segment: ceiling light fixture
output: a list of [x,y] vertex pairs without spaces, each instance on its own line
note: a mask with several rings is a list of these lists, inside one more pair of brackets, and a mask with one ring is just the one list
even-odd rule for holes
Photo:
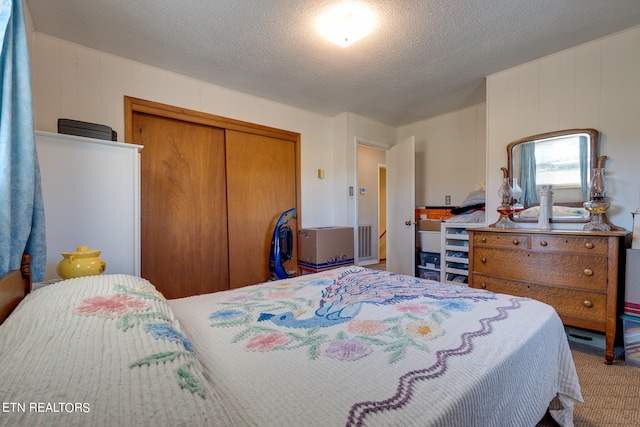
[[326,36],[329,40],[338,45],[345,48],[371,33],[376,24],[376,16],[370,7],[363,3],[353,2],[348,2],[331,7],[321,14],[317,21],[317,25],[320,32]]

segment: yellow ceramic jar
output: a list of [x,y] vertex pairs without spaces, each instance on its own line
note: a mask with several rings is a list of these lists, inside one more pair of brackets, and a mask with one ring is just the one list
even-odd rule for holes
[[99,275],[103,273],[106,268],[106,263],[99,257],[101,250],[92,250],[87,246],[78,246],[75,252],[62,252],[63,260],[58,263],[57,268],[57,273],[61,278],[66,279],[84,276]]

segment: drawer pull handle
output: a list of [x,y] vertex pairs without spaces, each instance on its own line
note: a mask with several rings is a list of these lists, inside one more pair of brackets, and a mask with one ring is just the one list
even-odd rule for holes
[[592,249],[594,248],[594,244],[590,242],[589,242],[585,244],[585,247],[588,249]]
[[593,271],[593,270],[586,268],[588,269],[584,269],[584,272],[583,270],[584,275],[588,276],[592,276],[594,274]]
[[543,241],[540,242],[540,245],[544,247],[546,247],[548,244],[548,242],[543,240]]
[[480,287],[483,289],[486,289],[487,287],[488,286],[484,283],[482,283]]
[[519,245],[520,242],[516,239],[513,239],[512,242],[514,245]]
[[486,243],[487,241],[486,237],[482,237],[482,240],[481,238],[482,243]]
[[482,262],[480,263],[486,263],[487,261],[488,260],[484,257],[482,257],[480,261]]
[[590,301],[589,300],[585,300],[583,303],[584,306],[588,308],[592,308],[593,307],[593,303]]

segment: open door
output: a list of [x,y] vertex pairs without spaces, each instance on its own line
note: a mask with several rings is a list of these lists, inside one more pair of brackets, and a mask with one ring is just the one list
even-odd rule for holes
[[386,158],[387,168],[387,203],[386,207],[387,217],[387,270],[396,273],[415,276],[415,149],[415,137],[411,136],[387,150]]

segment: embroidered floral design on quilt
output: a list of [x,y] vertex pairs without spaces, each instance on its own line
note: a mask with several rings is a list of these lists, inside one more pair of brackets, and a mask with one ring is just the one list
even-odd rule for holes
[[[441,326],[442,321],[450,317],[452,311],[470,311],[474,302],[495,299],[495,294],[468,288],[457,289],[435,282],[371,270],[347,270],[336,278],[320,277],[311,279],[276,283],[273,287],[265,286],[248,288],[242,293],[236,293],[226,301],[219,304],[224,307],[210,314],[211,327],[239,327],[239,332],[232,338],[232,343],[244,342],[246,351],[260,351],[289,350],[305,348],[310,359],[315,359],[323,356],[345,361],[354,361],[378,351],[388,354],[388,362],[393,363],[401,359],[409,351],[429,351],[428,341],[447,333]],[[363,304],[386,305],[390,314],[384,319],[365,319],[360,314]],[[322,297],[318,307],[312,298],[305,297],[301,291],[310,286],[322,287]],[[330,327],[344,323],[346,327],[336,332]]]
[[324,351],[326,356],[341,360],[353,361],[366,356],[373,351],[372,347],[366,344],[362,341],[356,338],[351,338],[347,339],[330,341],[328,348]]
[[162,339],[174,342],[179,343],[191,354],[195,354],[192,344],[184,334],[175,330],[172,326],[167,323],[148,323],[144,325],[144,331],[151,333],[152,336],[157,339]]
[[[374,270],[363,271],[347,271],[341,274],[334,283],[328,286],[323,290],[319,308],[315,312],[315,316],[301,319],[292,312],[287,312],[275,314],[266,312],[260,314],[259,321],[271,321],[277,325],[296,328],[326,327],[346,322],[357,316],[364,304],[383,305],[394,305],[403,301],[427,297],[442,300],[447,300],[450,305],[452,299],[473,299],[480,300],[488,298],[485,291],[472,290],[461,291],[450,287],[437,286],[436,282],[424,281],[420,279]],[[464,301],[459,301],[460,307],[468,307]]]
[[119,284],[115,285],[115,289],[119,292],[126,293],[132,295],[138,296],[144,299],[152,300],[157,301],[165,301],[165,296],[154,287],[150,285],[142,285],[134,289],[135,288],[128,287],[124,285]]
[[205,390],[202,381],[189,370],[195,360],[195,351],[189,339],[170,325],[171,320],[165,313],[158,311],[150,311],[152,306],[144,300],[165,302],[164,296],[154,288],[142,286],[135,289],[118,284],[113,287],[115,291],[112,295],[96,296],[85,298],[75,310],[76,314],[88,316],[94,316],[112,319],[116,319],[116,327],[121,331],[125,332],[134,327],[141,326],[145,332],[157,340],[164,340],[178,344],[183,349],[155,353],[130,363],[128,367],[133,368],[162,363],[173,362],[181,356],[187,357],[187,361],[177,366],[173,371],[174,378],[180,387],[205,398]]
[[367,336],[374,336],[386,331],[390,328],[379,320],[360,320],[354,319],[347,324],[347,331],[356,334]]
[[252,351],[268,351],[272,350],[277,347],[285,346],[291,342],[291,339],[286,335],[282,333],[270,333],[266,334],[259,334],[252,337],[247,344],[245,349]]
[[431,340],[443,335],[444,335],[444,330],[440,326],[440,325],[434,322],[422,321],[415,321],[407,323],[404,327],[404,332],[408,335],[418,339],[425,340]]
[[108,318],[116,318],[128,313],[149,310],[149,305],[145,302],[133,296],[119,293],[115,293],[107,296],[96,296],[84,299],[83,304],[76,308],[76,313],[84,315],[93,315]]

